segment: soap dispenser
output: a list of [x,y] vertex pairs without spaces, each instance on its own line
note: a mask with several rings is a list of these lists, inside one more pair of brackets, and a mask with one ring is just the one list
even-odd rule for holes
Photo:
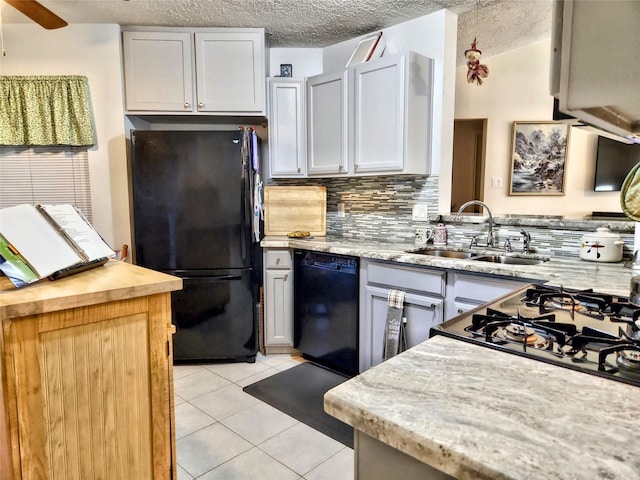
[[433,230],[433,244],[439,246],[443,246],[447,245],[447,230],[445,225],[442,220],[442,215],[439,215],[437,223]]

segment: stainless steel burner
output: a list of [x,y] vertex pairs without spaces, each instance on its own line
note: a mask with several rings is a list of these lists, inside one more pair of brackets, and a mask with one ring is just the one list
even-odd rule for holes
[[539,334],[532,328],[513,323],[497,329],[494,335],[498,339],[516,342],[521,344],[526,343],[527,346],[539,349],[547,349],[550,344],[549,339]]

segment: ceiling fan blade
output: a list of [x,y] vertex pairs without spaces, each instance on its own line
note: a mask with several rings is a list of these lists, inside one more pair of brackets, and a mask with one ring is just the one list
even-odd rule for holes
[[46,29],[54,29],[64,27],[69,24],[64,20],[35,0],[4,0],[10,5],[18,10],[26,16]]

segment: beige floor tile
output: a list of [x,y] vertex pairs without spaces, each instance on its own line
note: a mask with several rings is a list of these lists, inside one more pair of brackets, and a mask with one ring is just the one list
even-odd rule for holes
[[220,421],[230,429],[255,445],[259,444],[297,424],[297,420],[262,402],[260,402],[255,405],[225,419]]
[[173,373],[174,375],[174,380],[197,372],[203,370],[203,367],[199,365],[187,364],[189,365],[174,365],[174,369]]
[[269,355],[265,357],[260,362],[268,365],[274,367],[281,364],[291,360],[293,355],[287,354],[277,354],[275,355]]
[[306,362],[306,360],[301,357],[293,357],[293,358],[274,367],[276,370],[283,371],[301,364]]
[[186,472],[183,468],[178,465],[177,470],[177,480],[193,480],[193,477]]
[[189,474],[196,478],[223,463],[252,448],[251,444],[219,423],[215,423],[176,441],[176,446],[179,465]]
[[191,374],[179,378],[174,381],[174,389],[176,394],[188,401],[205,394],[219,389],[230,384],[229,380],[223,378],[216,374],[205,369],[202,369]]
[[242,379],[238,381],[233,382],[242,387],[245,387],[252,384],[257,382],[265,378],[267,378],[275,374],[280,373],[280,370],[276,370],[275,368],[269,367],[268,368],[248,377]]
[[234,382],[250,376],[261,371],[269,368],[269,365],[258,362],[254,363],[240,362],[235,363],[221,363],[204,365],[204,368],[219,375],[228,380]]
[[230,384],[222,388],[201,396],[189,402],[217,420],[221,420],[254,405],[260,401],[257,398],[244,392],[241,387],[234,384]]
[[175,414],[176,440],[203,428],[216,422],[216,420],[199,409],[189,403],[186,402],[175,407]]
[[199,477],[198,480],[297,480],[300,476],[257,448],[245,452]]
[[298,423],[293,427],[281,433],[261,444],[259,448],[299,474],[304,475],[331,457],[344,448],[342,444],[302,423]]
[[178,395],[174,393],[174,407],[181,404],[185,402],[185,400],[181,397]]
[[306,480],[354,480],[354,451],[350,448],[346,447],[330,458],[309,472],[304,476]]

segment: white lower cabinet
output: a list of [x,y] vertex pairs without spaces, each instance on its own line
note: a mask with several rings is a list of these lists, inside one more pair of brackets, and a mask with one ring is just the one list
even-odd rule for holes
[[453,271],[449,273],[447,288],[447,297],[445,315],[447,320],[455,317],[479,306],[495,300],[522,287],[531,282],[531,280],[521,279],[507,279],[499,277],[492,277],[484,275],[463,274]]
[[264,342],[267,353],[287,353],[293,351],[293,279],[292,254],[289,249],[265,249],[264,254]]
[[430,328],[444,320],[444,301],[446,282],[446,271],[400,266],[377,262],[362,260],[361,265],[360,310],[360,339],[359,344],[360,372],[382,362],[384,335],[387,316],[387,295],[392,288],[406,292],[403,315],[406,319],[407,344],[410,348],[428,339]]

